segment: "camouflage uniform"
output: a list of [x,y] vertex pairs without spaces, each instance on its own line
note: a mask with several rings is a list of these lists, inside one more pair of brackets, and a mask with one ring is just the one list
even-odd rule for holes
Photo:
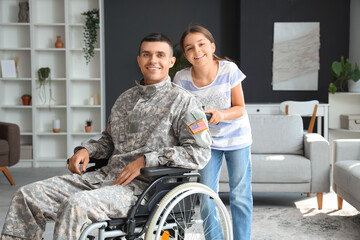
[[13,199],[2,232],[2,239],[16,239],[9,236],[15,236],[27,239],[41,239],[47,220],[55,220],[54,239],[78,239],[81,232],[85,227],[95,221],[105,220],[111,217],[125,217],[137,198],[150,181],[142,176],[136,178],[126,186],[118,185],[112,185],[126,165],[141,156],[145,156],[146,166],[168,165],[196,169],[203,168],[210,158],[211,153],[210,148],[212,141],[208,130],[196,132],[190,130],[189,125],[201,121],[206,121],[200,103],[185,90],[172,83],[169,78],[159,83],[145,86],[140,84],[126,91],[118,98],[113,107],[110,115],[108,127],[99,140],[92,140],[74,149],[86,148],[89,152],[90,157],[101,158],[110,157],[108,165],[97,171],[80,175],[74,174],[55,177],[28,185],[19,189]]

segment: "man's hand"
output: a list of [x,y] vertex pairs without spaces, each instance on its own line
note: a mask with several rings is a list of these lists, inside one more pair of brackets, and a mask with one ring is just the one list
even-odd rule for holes
[[[73,173],[76,173],[81,175],[84,171],[85,172],[89,162],[89,154],[87,150],[85,149],[81,149],[78,151],[70,158],[69,163],[68,169]],[[82,163],[82,173],[79,169],[79,164]]]
[[116,184],[123,185],[125,185],[124,186],[131,182],[134,178],[140,175],[140,169],[146,167],[144,156],[142,156],[127,165],[113,184],[114,185],[118,185]]

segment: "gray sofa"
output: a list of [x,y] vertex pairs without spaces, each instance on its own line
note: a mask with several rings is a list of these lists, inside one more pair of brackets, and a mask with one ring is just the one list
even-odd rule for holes
[[342,210],[342,203],[344,199],[360,211],[360,193],[359,189],[360,185],[360,139],[338,139],[333,141],[333,162],[332,166],[333,176],[333,190],[337,193],[338,199],[338,208]]
[[[252,192],[284,192],[317,193],[318,208],[322,209],[323,192],[330,192],[330,147],[328,141],[324,139],[321,135],[314,133],[304,134],[302,118],[297,115],[249,115],[250,122],[252,130],[253,142],[251,149],[252,167]],[[226,163],[224,160],[220,176],[219,193],[225,193],[229,192],[228,177]]]

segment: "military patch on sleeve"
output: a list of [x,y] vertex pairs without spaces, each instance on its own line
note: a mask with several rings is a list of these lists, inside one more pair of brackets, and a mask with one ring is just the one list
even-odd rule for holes
[[203,121],[205,120],[201,120],[199,121],[198,121],[188,126],[193,134],[196,134],[203,131],[208,129],[208,128],[205,122]]

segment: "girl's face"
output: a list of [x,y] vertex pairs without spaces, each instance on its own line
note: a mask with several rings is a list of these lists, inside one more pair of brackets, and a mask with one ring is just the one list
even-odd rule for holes
[[184,42],[184,54],[188,61],[194,66],[201,66],[207,63],[212,63],[213,59],[213,54],[215,51],[215,44],[210,42],[202,33],[190,33],[185,37]]

